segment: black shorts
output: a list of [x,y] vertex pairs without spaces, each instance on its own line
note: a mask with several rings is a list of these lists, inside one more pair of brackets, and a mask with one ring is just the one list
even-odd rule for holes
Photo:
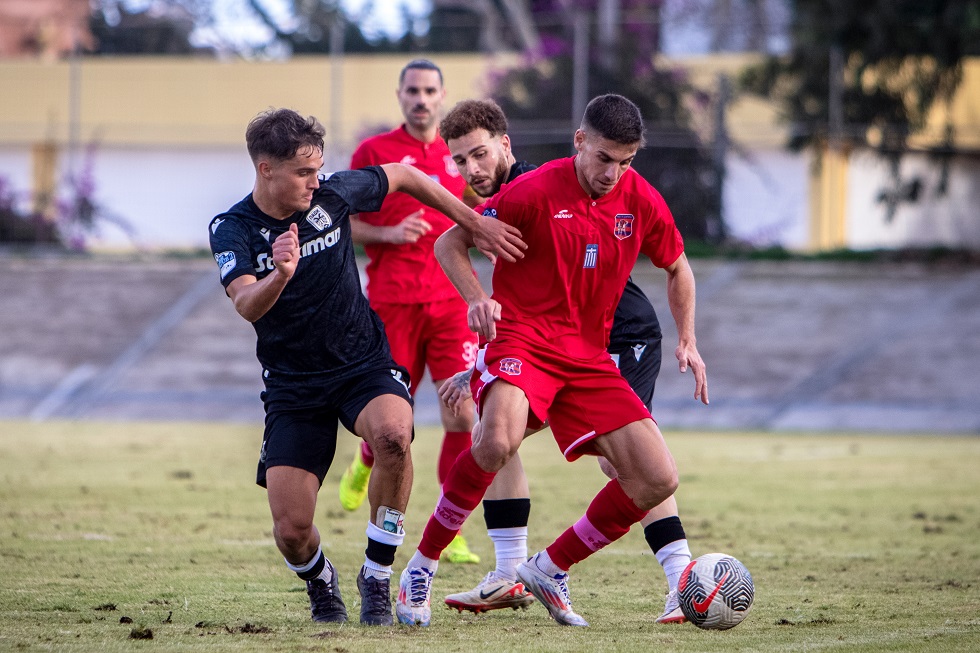
[[408,372],[403,368],[393,365],[389,367],[371,368],[352,377],[337,380],[297,383],[284,383],[266,379],[266,389],[262,394],[266,412],[264,436],[258,464],[256,483],[265,488],[267,468],[282,465],[304,469],[316,475],[321,485],[335,455],[339,421],[348,430],[353,433],[356,420],[362,410],[374,398],[387,394],[403,397],[409,404],[413,404],[408,388]]
[[660,371],[662,355],[661,339],[657,338],[635,343],[631,347],[616,353],[611,352],[616,361],[622,375],[648,409],[651,409],[656,381]]

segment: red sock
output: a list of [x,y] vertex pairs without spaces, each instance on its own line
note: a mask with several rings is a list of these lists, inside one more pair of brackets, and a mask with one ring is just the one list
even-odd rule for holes
[[374,455],[372,450],[367,442],[362,440],[360,451],[361,460],[366,467],[372,468],[374,464]]
[[488,472],[479,467],[472,455],[470,448],[466,448],[459,456],[447,475],[442,487],[442,493],[433,512],[427,523],[418,550],[423,556],[437,561],[442,552],[458,533],[467,517],[479,504],[493,480],[496,472]]
[[634,523],[638,522],[647,514],[646,510],[639,509],[630,497],[626,495],[618,481],[614,478],[596,495],[587,509],[585,515],[555,540],[546,550],[556,566],[566,571],[573,565],[626,534]]
[[469,432],[451,431],[446,431],[444,437],[438,462],[437,475],[440,485],[444,483],[452,466],[463,451],[471,446],[471,436]]

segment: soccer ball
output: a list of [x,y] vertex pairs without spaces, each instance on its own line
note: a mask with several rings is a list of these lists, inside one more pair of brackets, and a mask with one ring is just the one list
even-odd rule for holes
[[748,613],[752,605],[754,596],[754,585],[751,575],[742,563],[732,556],[721,553],[711,553],[700,556],[689,563],[682,573],[678,585],[680,606],[686,619],[701,629],[722,630],[729,629],[740,623]]

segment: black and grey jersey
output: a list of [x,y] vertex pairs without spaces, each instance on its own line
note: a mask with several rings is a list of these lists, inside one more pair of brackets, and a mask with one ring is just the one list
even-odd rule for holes
[[[614,354],[621,353],[636,344],[660,339],[662,336],[658,318],[652,304],[639,287],[630,278],[626,283],[622,297],[615,312],[613,325],[610,334],[609,352]],[[511,167],[506,182],[510,183],[523,173],[533,170],[538,167],[525,161],[517,161]]]
[[370,307],[362,291],[351,238],[350,213],[379,211],[388,190],[388,178],[380,167],[373,166],[358,170],[337,172],[321,178],[309,210],[296,213],[284,220],[275,219],[260,211],[250,194],[228,211],[217,216],[210,223],[210,245],[219,269],[221,283],[226,287],[236,278],[247,274],[262,279],[273,270],[272,242],[293,224],[298,226],[301,256],[296,271],[271,309],[253,324],[257,337],[257,355],[267,379],[325,375],[342,378],[391,358],[381,321]]

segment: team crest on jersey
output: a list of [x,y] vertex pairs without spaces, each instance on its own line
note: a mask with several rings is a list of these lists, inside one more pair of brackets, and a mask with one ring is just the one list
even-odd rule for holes
[[415,165],[417,161],[413,156],[409,154],[404,156],[400,163],[407,165]]
[[614,234],[617,239],[622,240],[631,236],[633,232],[633,226],[634,216],[631,214],[617,214],[614,219]]
[[456,165],[451,156],[445,154],[444,159],[445,169],[447,174],[451,177],[455,178],[460,176],[458,169]]
[[223,279],[236,267],[237,263],[236,257],[233,251],[225,251],[213,255],[219,267],[220,278]]
[[495,218],[497,217],[497,213],[495,209],[491,208],[485,208],[482,214],[485,217]]
[[328,213],[321,206],[315,205],[309,212],[305,219],[319,231],[329,228],[332,224],[332,221]]
[[586,268],[596,268],[597,264],[598,244],[587,244],[585,253],[585,257],[583,267]]
[[507,374],[513,376],[521,375],[522,362],[518,359],[509,357],[507,358],[503,358],[499,363],[499,368],[501,373]]

